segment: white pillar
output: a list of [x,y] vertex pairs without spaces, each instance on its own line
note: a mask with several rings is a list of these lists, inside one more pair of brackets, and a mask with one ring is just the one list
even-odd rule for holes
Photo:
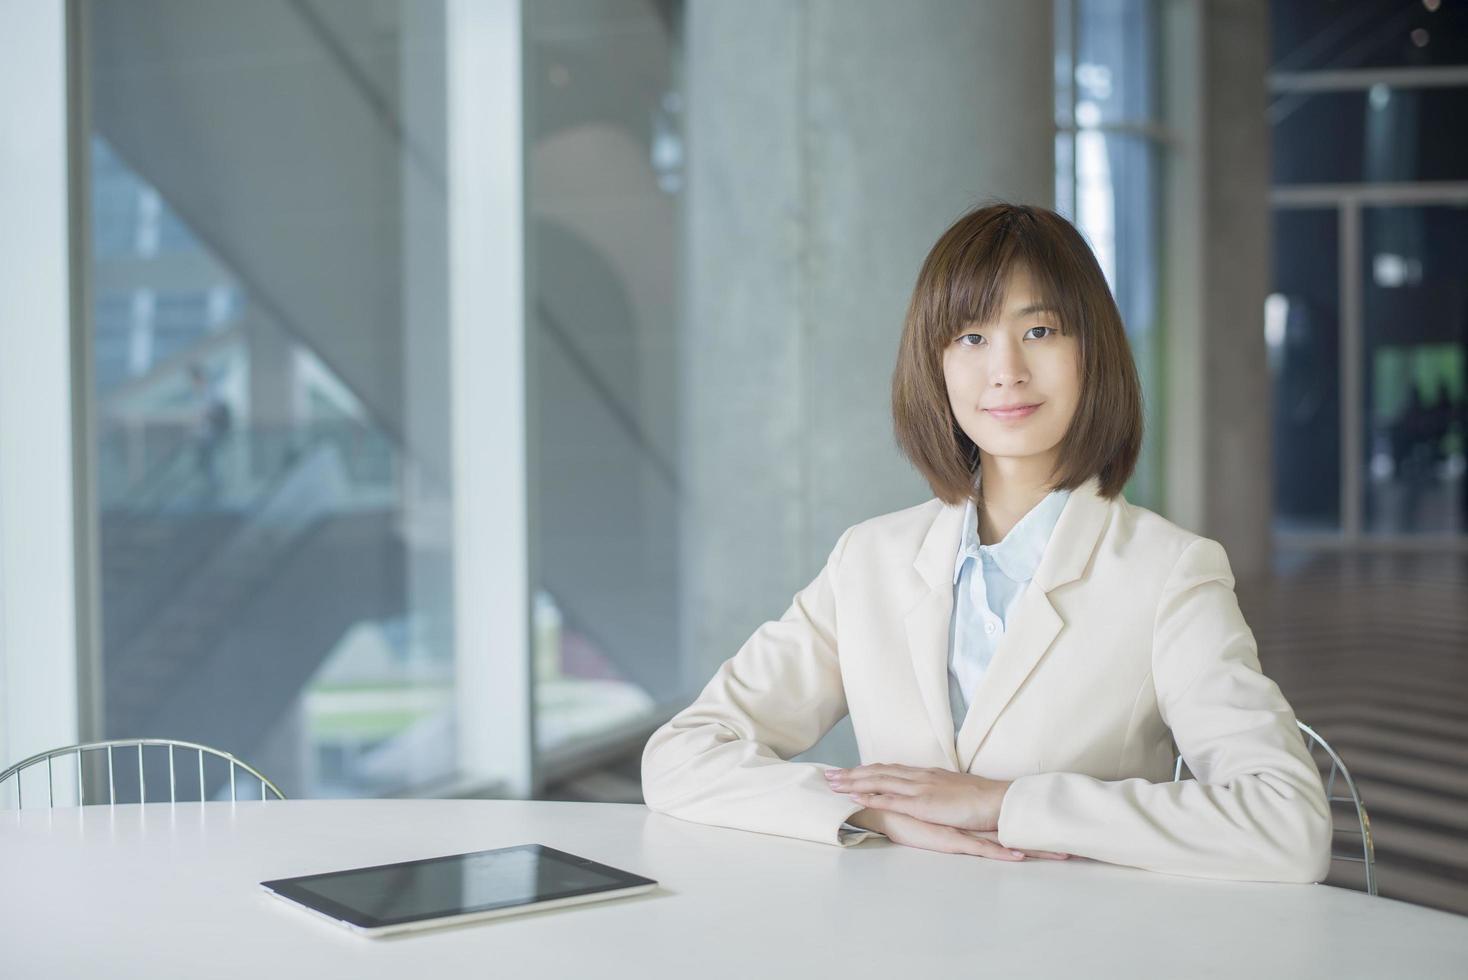
[[524,198],[522,84],[522,14],[519,0],[449,0],[446,13],[448,102],[449,330],[454,549],[454,597],[458,747],[461,776],[470,783],[501,781],[508,796],[527,797],[532,784],[532,709],[526,463]]
[[72,339],[69,266],[67,48],[66,4],[0,0],[0,213],[6,216],[0,236],[0,403],[0,769],[28,755],[77,741],[82,728],[78,681],[78,606],[74,522]]

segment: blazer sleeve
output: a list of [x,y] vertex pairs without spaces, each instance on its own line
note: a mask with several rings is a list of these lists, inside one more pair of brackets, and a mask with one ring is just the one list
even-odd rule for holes
[[685,820],[842,846],[854,845],[876,833],[841,829],[844,821],[863,806],[829,789],[820,764],[785,761],[811,747],[848,713],[838,662],[835,589],[836,571],[851,532],[849,528],[838,540],[820,574],[795,596],[780,620],[763,623],[732,658],[723,663],[695,701],[654,732],[644,748],[641,767],[643,796],[649,809]]
[[1183,550],[1163,588],[1154,629],[1153,680],[1159,711],[1195,779],[1157,784],[1138,777],[1106,782],[1078,773],[1041,773],[1016,778],[1003,799],[998,825],[999,841],[1008,847],[1062,851],[1107,862],[1196,877],[1270,881],[1317,882],[1328,874],[1333,822],[1321,780],[1293,711],[1275,683],[1261,672],[1254,638],[1240,611],[1226,554],[1217,541],[1198,537]]

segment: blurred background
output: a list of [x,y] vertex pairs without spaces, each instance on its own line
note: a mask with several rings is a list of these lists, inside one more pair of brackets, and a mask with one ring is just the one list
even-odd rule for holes
[[[1468,5],[1454,0],[917,0],[256,0],[74,0],[61,6],[9,4],[3,31],[37,37],[32,59],[0,68],[3,164],[0,309],[0,764],[84,739],[150,736],[198,741],[242,756],[293,797],[448,796],[637,801],[641,746],[766,619],[777,618],[849,524],[932,496],[894,447],[887,396],[902,314],[923,254],[950,221],[988,196],[1052,206],[1077,223],[1095,250],[1124,316],[1145,389],[1147,441],[1127,498],[1226,545],[1266,672],[1352,767],[1373,816],[1381,894],[1468,913],[1468,366]],[[857,764],[846,721],[802,758]],[[1361,887],[1349,864],[1331,882]]]

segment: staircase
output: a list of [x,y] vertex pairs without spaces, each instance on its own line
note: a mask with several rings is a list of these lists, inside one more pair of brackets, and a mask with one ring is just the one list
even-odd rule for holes
[[[338,514],[350,492],[339,448],[324,440],[313,445],[268,482],[258,502],[242,514],[199,512],[140,516],[116,511],[103,519],[114,528],[149,529],[158,561],[143,560],[141,546],[130,557],[109,562],[102,592],[125,617],[108,631],[106,716],[110,735],[121,736],[169,728],[159,711],[189,687],[189,678],[206,670],[211,659],[239,630],[256,598],[269,590],[322,522]],[[319,662],[331,643],[313,648],[286,640],[250,657],[261,676],[272,676],[272,658]],[[276,697],[260,691],[251,709],[273,718],[299,691],[279,683]],[[177,554],[168,549],[181,543]]]

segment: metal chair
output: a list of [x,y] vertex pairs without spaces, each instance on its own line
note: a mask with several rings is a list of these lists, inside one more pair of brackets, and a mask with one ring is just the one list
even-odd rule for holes
[[[1305,724],[1297,720],[1298,726],[1305,736],[1307,751],[1315,762],[1315,749],[1320,748],[1332,762],[1325,788],[1328,803],[1352,803],[1355,809],[1362,842],[1362,855],[1332,853],[1332,859],[1364,864],[1366,892],[1372,896],[1378,895],[1374,871],[1374,848],[1369,817],[1356,785],[1347,767],[1338,754],[1321,735]],[[1347,796],[1334,796],[1334,787],[1338,771],[1351,795]],[[1180,752],[1176,757],[1173,781],[1181,781],[1184,761]],[[1353,833],[1350,828],[1333,828],[1333,833]]]
[[124,739],[103,741],[63,747],[37,754],[18,763],[0,773],[0,791],[8,779],[15,778],[17,809],[24,809],[22,773],[26,770],[44,763],[47,771],[47,807],[55,806],[54,760],[74,756],[76,771],[76,802],[78,806],[87,804],[83,766],[83,753],[106,750],[108,795],[107,804],[116,805],[114,749],[136,748],[140,802],[147,802],[143,752],[144,746],[159,746],[168,748],[170,802],[177,802],[177,786],[175,776],[175,748],[196,753],[201,802],[205,794],[204,759],[206,754],[223,759],[229,764],[230,799],[237,802],[236,769],[243,770],[260,782],[262,800],[268,799],[267,792],[284,801],[284,794],[266,777],[251,766],[229,753],[195,743],[165,739]]

